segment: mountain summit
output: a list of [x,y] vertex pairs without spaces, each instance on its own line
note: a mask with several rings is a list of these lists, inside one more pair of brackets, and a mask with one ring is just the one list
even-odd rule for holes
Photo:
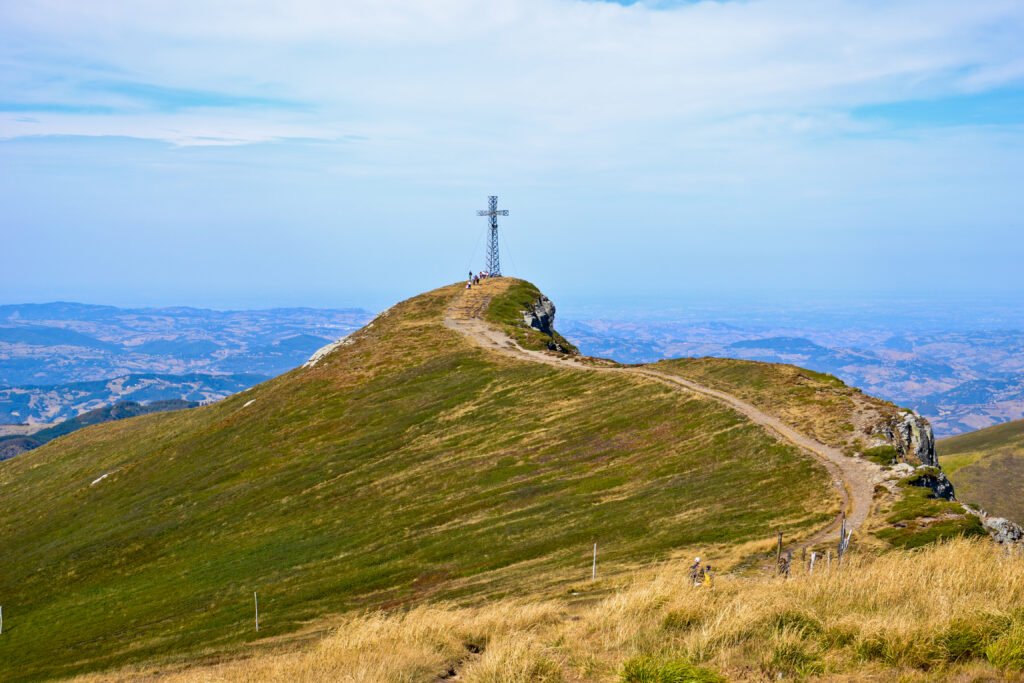
[[[829,443],[830,425],[846,415],[833,410],[809,429],[758,402],[768,393],[744,398],[691,377],[693,366],[626,366],[582,356],[553,329],[554,307],[531,283],[502,277],[474,287],[446,286],[400,303],[290,372],[210,406],[88,427],[0,465],[0,494],[7,505],[0,521],[0,591],[8,620],[0,645],[1,676],[46,677],[107,668],[159,656],[222,652],[250,639],[322,630],[331,615],[374,607],[401,607],[441,598],[466,601],[507,594],[560,594],[589,575],[595,542],[601,575],[694,551],[760,553],[779,530],[796,543],[830,539],[842,508],[856,528],[868,515],[880,468]],[[796,404],[841,398],[846,411],[882,409],[833,378],[808,376],[797,387],[776,382],[774,400]],[[260,632],[252,629],[252,593],[260,595]]]

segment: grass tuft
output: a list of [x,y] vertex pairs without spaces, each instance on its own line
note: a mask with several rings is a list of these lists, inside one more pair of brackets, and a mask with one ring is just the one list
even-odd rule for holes
[[987,660],[1002,670],[1024,671],[1024,623],[1017,622],[1009,631],[987,646],[985,653]]
[[639,656],[631,659],[624,664],[620,679],[621,683],[725,683],[726,679],[710,669],[698,667],[683,659],[662,659],[644,656]]

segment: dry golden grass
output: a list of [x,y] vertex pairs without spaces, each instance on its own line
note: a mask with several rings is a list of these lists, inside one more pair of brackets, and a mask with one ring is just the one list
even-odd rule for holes
[[[669,563],[639,572],[604,597],[579,603],[580,597],[542,601],[496,601],[474,608],[424,606],[399,614],[373,613],[347,619],[335,632],[311,648],[284,654],[254,654],[247,659],[164,674],[169,681],[431,681],[455,674],[453,680],[478,682],[555,681],[871,680],[946,681],[1024,680],[1024,555],[1008,552],[985,541],[959,540],[914,551],[851,558],[844,566],[819,564],[810,576],[802,566],[792,578],[720,576],[711,590],[686,585],[684,563]],[[82,683],[101,680],[140,680],[153,675],[152,670],[136,670],[79,679]]]

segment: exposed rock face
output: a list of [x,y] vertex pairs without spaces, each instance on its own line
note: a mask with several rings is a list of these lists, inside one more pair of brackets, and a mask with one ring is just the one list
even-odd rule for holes
[[561,353],[578,353],[573,350],[564,346],[558,342],[554,334],[555,307],[552,301],[541,294],[536,301],[523,313],[524,324],[535,329],[552,338],[547,343],[547,349]]
[[982,523],[989,532],[994,540],[1001,544],[1015,544],[1024,542],[1024,528],[1017,524],[1005,518],[982,516]]
[[933,467],[939,467],[938,459],[935,452],[934,435],[930,424],[926,419],[910,411],[898,415],[885,427],[886,435],[890,441],[901,455],[901,460],[915,466],[922,465]]
[[[885,437],[897,450],[900,461],[890,469],[908,485],[930,488],[933,497],[952,501],[956,499],[953,485],[942,470],[936,453],[932,428],[925,418],[909,411],[900,414],[874,433]],[[988,516],[983,510],[975,510],[964,504],[965,513],[977,516],[994,541],[1001,544],[1024,544],[1024,527],[1004,518]]]
[[532,307],[523,313],[524,321],[527,325],[536,329],[549,336],[553,335],[555,312],[555,307],[552,301],[542,294],[532,306]]
[[914,472],[906,481],[909,485],[929,488],[932,492],[932,497],[948,500],[955,500],[955,497],[953,485],[939,467],[927,466],[919,466]]

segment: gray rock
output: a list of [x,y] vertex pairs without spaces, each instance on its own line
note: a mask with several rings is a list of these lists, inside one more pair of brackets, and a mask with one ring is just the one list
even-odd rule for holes
[[889,472],[889,478],[901,479],[910,475],[914,472],[914,467],[906,463],[901,462],[892,466]]
[[911,476],[906,479],[906,483],[915,486],[929,488],[932,492],[932,497],[948,500],[955,500],[955,494],[953,485],[939,467],[923,465],[916,468]]
[[926,419],[910,411],[901,414],[885,427],[890,441],[900,454],[902,460],[913,465],[923,465],[933,467],[940,467],[935,450],[934,437],[931,425]]
[[552,336],[554,328],[555,307],[552,301],[542,294],[533,305],[526,311],[523,314],[525,324],[538,330],[547,335]]
[[1024,528],[1017,524],[1005,518],[997,517],[982,517],[982,523],[992,536],[995,541],[1001,544],[1013,543],[1014,544],[1024,542]]

